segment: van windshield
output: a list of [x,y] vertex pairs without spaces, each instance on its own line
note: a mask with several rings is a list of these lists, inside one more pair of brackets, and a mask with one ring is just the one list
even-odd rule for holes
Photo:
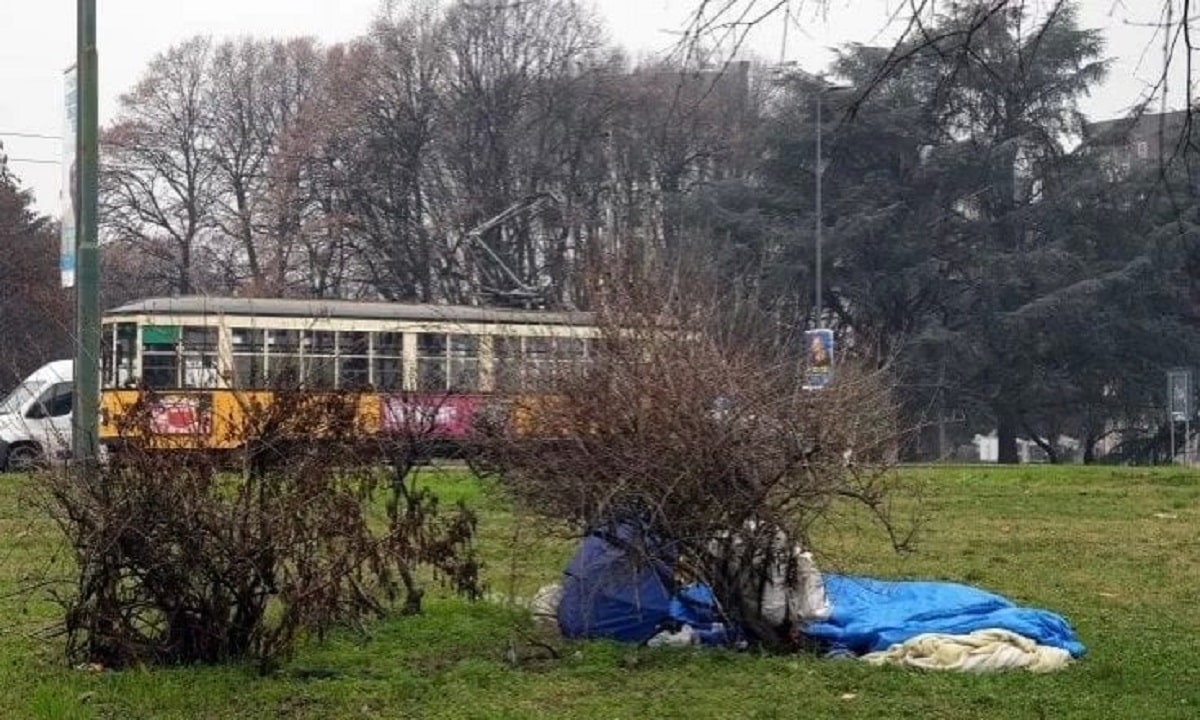
[[46,384],[42,382],[29,382],[27,381],[19,385],[9,393],[7,397],[0,403],[0,415],[11,414],[18,413],[26,402],[38,395]]

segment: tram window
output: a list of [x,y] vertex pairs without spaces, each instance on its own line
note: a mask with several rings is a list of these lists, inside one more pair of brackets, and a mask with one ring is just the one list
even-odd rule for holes
[[449,347],[448,386],[450,390],[465,391],[477,391],[479,387],[479,337],[474,335],[455,334],[449,336]]
[[374,386],[380,390],[401,390],[403,386],[403,334],[395,332],[382,332],[374,335],[375,344],[373,357],[374,367]]
[[305,356],[304,360],[305,376],[305,387],[312,389],[333,389],[335,385],[335,370],[336,360],[334,356]]
[[426,392],[440,392],[446,390],[447,386],[446,353],[447,347],[445,334],[418,334],[417,352],[418,390]]
[[111,324],[103,324],[101,331],[101,379],[102,387],[112,387],[114,384],[114,326]]
[[555,354],[557,377],[569,377],[578,372],[586,361],[586,345],[584,339],[575,337],[560,337],[555,339]]
[[365,332],[340,332],[338,338],[338,387],[345,389],[357,389],[367,387],[369,383],[369,335]]
[[553,338],[547,337],[527,337],[524,344],[525,354],[525,387],[535,387],[548,383],[551,379],[553,372],[555,359]]
[[274,353],[289,354],[298,352],[300,343],[300,333],[296,330],[270,330],[268,340],[269,352]]
[[573,362],[583,357],[585,353],[583,338],[564,337],[557,340],[557,355],[560,360]]
[[134,365],[136,357],[137,323],[117,323],[116,328],[116,340],[114,350],[114,365],[115,375],[113,379],[115,387],[130,387],[136,385],[136,378],[134,372]]
[[519,390],[521,385],[521,337],[493,336],[493,353],[494,361],[493,376],[496,390],[502,392]]
[[300,371],[300,333],[296,330],[269,330],[267,337],[267,362],[268,384],[276,387],[287,388],[292,388],[296,387],[301,378]]
[[306,387],[317,389],[332,389],[335,385],[336,349],[335,340],[335,333],[331,331],[306,331],[304,339],[304,375]]
[[183,387],[194,388],[214,388],[218,386],[217,354],[217,327],[187,326],[182,329],[181,351],[183,363]]
[[179,387],[179,371],[178,344],[180,336],[180,326],[163,326],[147,325],[142,328],[142,377],[145,387],[153,389]]
[[238,388],[250,388],[263,387],[266,383],[265,365],[264,360],[265,334],[264,330],[249,328],[233,328],[231,332],[234,379],[234,386]]
[[309,354],[331,355],[335,354],[336,349],[335,340],[336,333],[330,331],[309,331],[305,333],[305,341],[306,349]]

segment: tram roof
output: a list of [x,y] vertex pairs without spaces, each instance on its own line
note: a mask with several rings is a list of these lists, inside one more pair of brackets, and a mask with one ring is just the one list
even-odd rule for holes
[[204,296],[177,296],[140,299],[109,310],[105,313],[106,317],[138,315],[204,315],[208,314],[261,317],[283,317],[468,322],[507,324],[533,324],[592,325],[595,321],[593,313],[577,311],[547,311],[478,306],[397,303],[378,301],[360,301],[317,299],[281,299]]

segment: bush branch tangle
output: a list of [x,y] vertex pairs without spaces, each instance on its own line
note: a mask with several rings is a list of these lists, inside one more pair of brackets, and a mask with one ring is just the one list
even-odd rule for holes
[[[478,568],[473,547],[476,517],[464,507],[441,513],[435,495],[403,464],[384,474],[363,461],[381,457],[379,447],[368,448],[353,408],[362,400],[354,393],[310,393],[279,390],[247,403],[242,433],[243,473],[222,472],[214,455],[136,448],[151,434],[149,408],[134,409],[124,430],[128,445],[89,481],[63,473],[48,476],[45,502],[73,548],[78,574],[71,592],[62,597],[69,659],[118,668],[144,663],[177,664],[257,660],[265,671],[287,657],[300,639],[383,615],[399,599],[406,614],[421,611],[423,567],[464,595],[478,596]],[[389,493],[384,521],[371,511],[379,492]]]
[[820,391],[804,390],[798,341],[744,307],[715,295],[656,290],[653,283],[623,283],[619,291],[612,284],[600,296],[600,337],[586,366],[558,364],[534,399],[511,408],[515,422],[496,424],[477,441],[482,466],[498,475],[520,505],[548,518],[568,521],[581,531],[598,530],[617,536],[616,525],[634,526],[643,532],[630,549],[636,554],[670,554],[642,559],[672,561],[680,578],[709,583],[727,615],[766,646],[787,647],[794,637],[789,628],[761,626],[755,612],[771,567],[785,566],[790,578],[797,572],[796,543],[808,546],[810,527],[842,498],[864,503],[901,546],[910,539],[893,526],[886,502],[895,482],[889,469],[898,440],[897,418],[887,372],[863,370],[851,359],[843,360],[831,385]]

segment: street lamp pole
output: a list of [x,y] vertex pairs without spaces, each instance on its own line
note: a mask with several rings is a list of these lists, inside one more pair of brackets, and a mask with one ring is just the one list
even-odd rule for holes
[[822,99],[825,91],[825,87],[818,87],[816,94],[816,106],[815,177],[815,307],[814,327],[822,327],[823,305],[822,280],[822,186],[823,164],[822,155]]
[[815,102],[815,165],[814,169],[815,195],[814,242],[815,247],[814,298],[815,316],[813,320],[815,327],[822,328],[824,311],[823,300],[823,176],[825,162],[823,155],[823,106],[825,94],[838,91],[853,90],[853,86],[834,84],[827,81],[823,75],[814,75],[794,67],[790,62],[780,66],[780,77],[786,82],[799,82],[800,86],[813,93]]
[[814,327],[823,327],[823,262],[822,258],[823,248],[823,173],[826,165],[823,156],[823,98],[828,93],[852,89],[851,86],[828,83],[823,76],[809,76],[815,87],[815,165],[814,169],[815,185],[815,212],[814,229],[815,251],[815,288],[814,292],[815,310]]
[[98,457],[98,426],[100,333],[98,288],[99,272],[97,237],[98,139],[98,89],[96,0],[77,0],[77,70],[78,74],[77,157],[76,181],[78,194],[73,205],[78,208],[76,258],[76,343],[72,427],[72,459],[87,473]]

